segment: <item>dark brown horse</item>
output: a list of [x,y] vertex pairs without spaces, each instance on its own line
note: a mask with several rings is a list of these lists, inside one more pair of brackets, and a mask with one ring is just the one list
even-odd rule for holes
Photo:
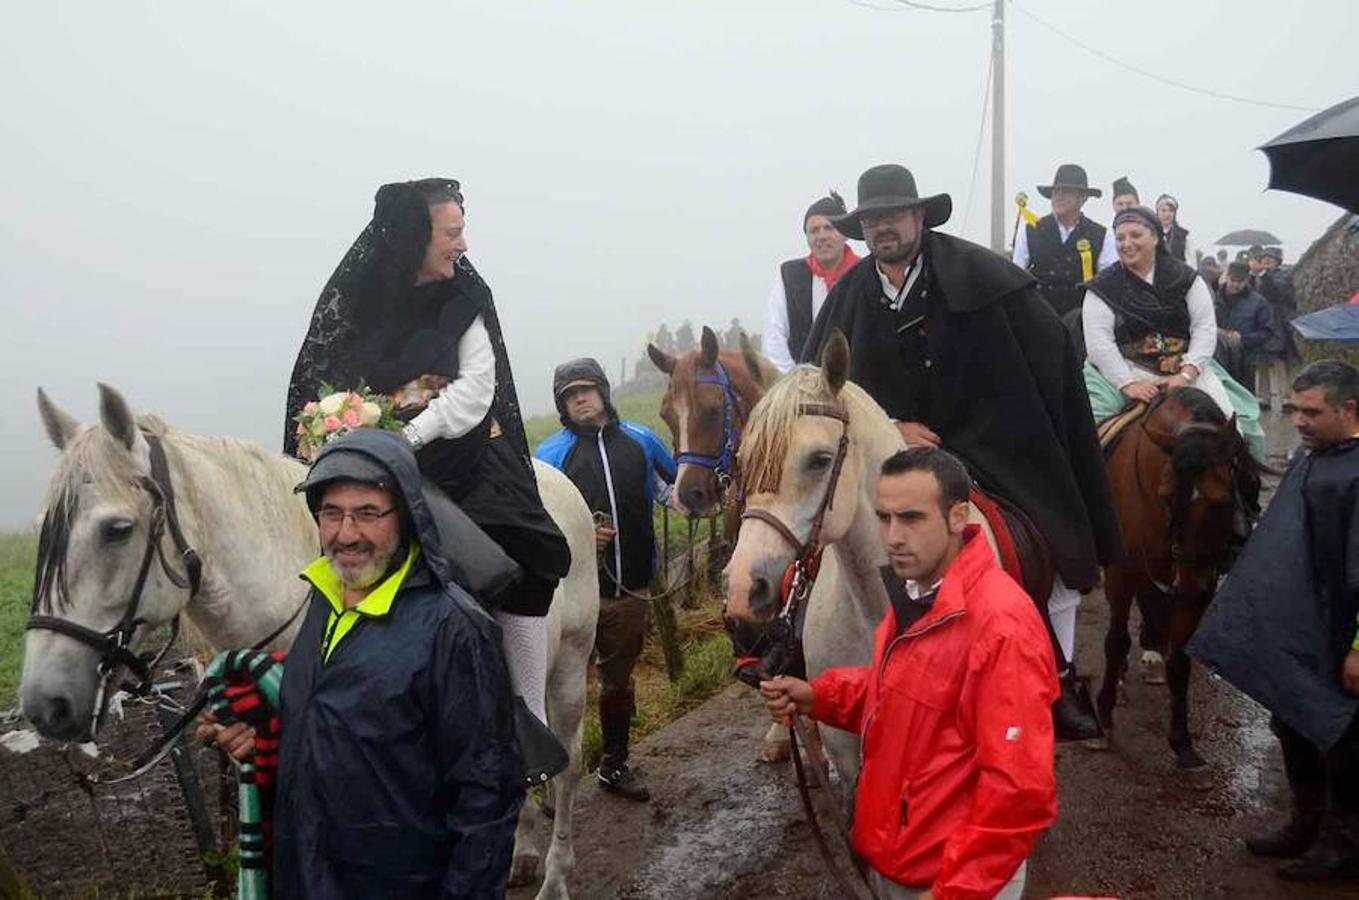
[[1166,674],[1172,712],[1168,740],[1182,772],[1204,772],[1207,763],[1195,750],[1188,726],[1187,697],[1191,663],[1184,650],[1213,594],[1219,578],[1225,570],[1234,534],[1241,529],[1241,510],[1258,499],[1262,468],[1251,457],[1233,419],[1226,418],[1207,394],[1194,388],[1180,388],[1160,396],[1140,419],[1120,434],[1108,452],[1106,466],[1126,549],[1121,559],[1105,568],[1105,591],[1112,613],[1105,644],[1106,670],[1098,699],[1098,710],[1105,727],[1111,730],[1119,682],[1126,670],[1131,641],[1128,626],[1131,606],[1136,599],[1152,635],[1163,636],[1168,647]]
[[669,376],[669,385],[659,412],[671,430],[678,469],[676,493],[680,507],[691,516],[715,515],[723,508],[727,486],[731,483],[740,436],[751,410],[764,394],[764,387],[778,378],[778,372],[771,363],[754,351],[745,335],[741,335],[742,350],[720,350],[717,335],[705,325],[699,348],[673,357],[649,343],[647,353],[659,370]]

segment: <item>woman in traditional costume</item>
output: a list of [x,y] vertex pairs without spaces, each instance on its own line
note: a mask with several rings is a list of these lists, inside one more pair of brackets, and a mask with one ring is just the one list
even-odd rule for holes
[[1113,226],[1119,260],[1086,283],[1082,309],[1082,329],[1087,352],[1086,383],[1097,420],[1117,414],[1130,399],[1150,403],[1160,391],[1189,385],[1205,392],[1227,417],[1236,416],[1239,428],[1258,460],[1264,457],[1263,432],[1259,424],[1259,407],[1252,394],[1235,382],[1213,358],[1217,344],[1217,326],[1212,292],[1193,268],[1171,256],[1162,239],[1161,224],[1155,213],[1144,207],[1133,207],[1116,215]]
[[464,200],[457,180],[434,178],[382,186],[376,194],[374,214],[322,290],[292,374],[285,413],[284,452],[297,453],[294,415],[327,384],[340,391],[363,384],[392,398],[423,473],[445,491],[521,568],[523,577],[496,609],[514,686],[537,717],[544,721],[548,637],[545,617],[557,583],[570,570],[570,548],[542,504],[532,466],[513,377],[491,291],[466,257]]

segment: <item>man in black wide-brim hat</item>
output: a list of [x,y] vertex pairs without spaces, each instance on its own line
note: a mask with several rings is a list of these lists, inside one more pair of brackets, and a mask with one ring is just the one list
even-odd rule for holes
[[1102,192],[1089,186],[1086,170],[1075,164],[1064,164],[1059,166],[1051,184],[1038,186],[1038,193],[1051,200],[1052,211],[1033,225],[1027,225],[1016,233],[1012,261],[1034,275],[1043,296],[1060,317],[1080,307],[1085,293],[1080,285],[1117,260],[1116,244],[1105,227],[1085,217],[1081,210],[1089,197],[1100,197]]
[[1052,624],[1063,693],[1053,709],[1058,739],[1085,739],[1099,735],[1098,724],[1080,692],[1072,666],[1076,610],[1081,595],[1098,584],[1101,565],[1117,552],[1118,530],[1079,360],[1069,334],[1038,290],[1033,277],[984,247],[932,230],[949,219],[952,201],[946,193],[920,198],[912,173],[897,164],[869,168],[858,181],[858,208],[833,222],[850,238],[865,240],[871,253],[835,285],[820,313],[800,358],[814,362],[835,328],[846,334],[852,349],[850,377],[886,409],[908,444],[942,446],[963,459],[980,487],[1015,503],[1034,523],[1052,549],[1058,580],[1051,598],[1036,598]]

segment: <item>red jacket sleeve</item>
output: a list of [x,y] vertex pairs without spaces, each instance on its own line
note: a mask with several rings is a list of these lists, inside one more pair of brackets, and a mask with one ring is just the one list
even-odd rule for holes
[[967,676],[959,701],[960,724],[973,735],[979,775],[968,820],[947,840],[933,891],[938,900],[977,900],[993,897],[1031,853],[1038,838],[1055,820],[1057,807],[1054,768],[1054,740],[1050,707],[1058,694],[1050,645],[1034,614],[1034,627],[1005,630],[974,646]]
[[810,717],[825,724],[859,735],[870,674],[870,667],[844,667],[826,670],[812,682],[813,694],[813,707]]

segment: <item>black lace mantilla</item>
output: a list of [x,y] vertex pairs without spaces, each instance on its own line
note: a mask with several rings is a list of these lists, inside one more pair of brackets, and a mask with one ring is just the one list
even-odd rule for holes
[[430,236],[430,217],[420,188],[433,184],[460,197],[456,180],[428,179],[384,186],[377,193],[374,216],[355,241],[321,291],[294,366],[287,393],[283,447],[285,453],[297,455],[294,417],[307,401],[316,399],[323,382],[339,390],[355,388],[361,380],[382,391],[431,372],[456,377],[456,343],[465,327],[438,339],[431,337],[435,325],[448,320],[446,306],[474,304],[456,319],[469,321],[480,313],[496,358],[496,388],[490,411],[530,472],[531,463],[512,371],[490,288],[465,256],[458,260],[453,280],[415,288],[415,276]]

